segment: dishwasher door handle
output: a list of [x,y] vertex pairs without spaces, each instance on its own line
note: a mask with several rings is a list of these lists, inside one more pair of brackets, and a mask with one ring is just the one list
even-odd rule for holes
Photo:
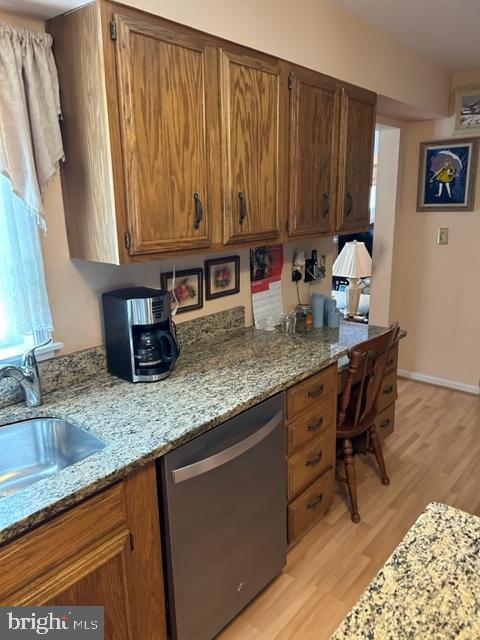
[[279,410],[267,423],[254,433],[238,443],[216,454],[194,463],[171,471],[172,479],[173,483],[176,484],[191,479],[225,464],[233,460],[246,452],[258,444],[272,433],[282,421],[283,417],[283,411]]

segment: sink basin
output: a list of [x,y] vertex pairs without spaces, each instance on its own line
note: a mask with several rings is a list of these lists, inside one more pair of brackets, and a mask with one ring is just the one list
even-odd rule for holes
[[96,436],[63,420],[54,418],[39,418],[15,423],[0,427],[0,499],[42,479],[48,477],[104,448],[107,444]]

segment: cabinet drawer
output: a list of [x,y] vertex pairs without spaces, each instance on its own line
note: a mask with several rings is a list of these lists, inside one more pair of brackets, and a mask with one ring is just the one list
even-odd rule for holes
[[385,408],[394,403],[397,397],[397,375],[396,371],[395,371],[384,377],[381,388],[377,407],[378,413],[381,413]]
[[375,422],[376,429],[379,437],[383,440],[394,431],[395,415],[395,403],[393,403],[377,415]]
[[0,549],[0,573],[1,577],[0,602],[5,603],[12,592],[19,592],[24,586],[29,585],[39,576],[52,572],[69,562],[77,553],[89,547],[108,533],[126,524],[126,510],[123,484],[118,484],[60,515]]
[[336,363],[328,368],[287,390],[287,420],[290,420],[305,411],[315,406],[318,401],[333,393],[336,393],[337,370]]
[[322,435],[318,437],[311,443],[290,457],[287,462],[288,468],[288,498],[290,499],[296,496],[306,487],[316,480],[325,471],[329,468],[334,466],[335,458],[335,431],[329,430]]
[[385,371],[385,376],[393,372],[396,372],[398,364],[398,350],[399,352],[398,341],[392,349],[389,356],[386,366]]
[[287,455],[297,450],[324,433],[335,429],[336,409],[337,396],[333,394],[323,400],[318,402],[316,407],[287,424]]
[[309,526],[319,518],[331,504],[334,492],[334,488],[335,472],[333,468],[326,472],[306,490],[288,506],[288,542],[290,544],[309,528]]

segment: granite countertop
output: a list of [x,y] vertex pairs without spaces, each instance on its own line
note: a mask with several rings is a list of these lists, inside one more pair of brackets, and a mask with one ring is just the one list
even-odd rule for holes
[[385,328],[344,323],[339,329],[319,329],[305,335],[287,335],[251,329],[238,330],[230,336],[198,346],[185,347],[171,376],[166,380],[154,383],[134,384],[122,381],[104,372],[90,377],[88,381],[77,383],[73,379],[69,387],[45,394],[42,406],[31,410],[18,403],[0,410],[0,425],[37,416],[58,417],[91,431],[107,442],[106,448],[71,466],[22,490],[0,499],[0,544],[128,474],[133,469],[164,454],[171,449],[280,391],[319,371],[346,354],[350,347],[368,338],[386,332]]
[[332,637],[332,640],[472,640],[480,638],[480,518],[444,504],[431,503],[419,517],[355,606],[350,612]]

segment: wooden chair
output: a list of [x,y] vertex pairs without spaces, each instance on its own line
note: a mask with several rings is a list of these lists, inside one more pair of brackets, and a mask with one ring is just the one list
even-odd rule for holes
[[360,343],[351,349],[349,353],[349,364],[346,376],[344,389],[339,401],[337,417],[337,440],[342,440],[342,450],[345,469],[345,478],[337,477],[337,479],[347,483],[351,502],[352,522],[357,523],[361,520],[358,512],[356,480],[352,439],[368,432],[370,445],[368,450],[374,453],[379,467],[382,483],[387,486],[390,482],[387,474],[380,441],[376,431],[375,422],[377,414],[377,406],[386,366],[392,348],[398,339],[399,329],[398,324],[394,324],[387,333]]

